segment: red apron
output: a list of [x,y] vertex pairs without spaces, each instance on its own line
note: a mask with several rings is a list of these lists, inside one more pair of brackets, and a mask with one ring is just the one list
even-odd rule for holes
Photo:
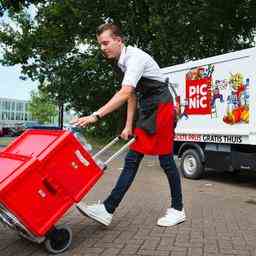
[[133,150],[144,154],[151,155],[162,155],[169,154],[173,153],[174,126],[174,108],[172,103],[160,103],[157,108],[156,121],[156,128],[155,133],[151,134],[140,128],[134,128],[134,134],[136,137],[136,141],[129,148]]

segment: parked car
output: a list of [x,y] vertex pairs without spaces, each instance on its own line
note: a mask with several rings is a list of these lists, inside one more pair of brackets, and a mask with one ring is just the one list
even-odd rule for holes
[[22,131],[16,127],[4,127],[0,132],[0,136],[15,137],[20,135],[23,131]]
[[3,128],[0,128],[0,137],[4,136]]
[[40,126],[41,124],[37,121],[26,121],[23,125],[24,129],[28,129],[36,126]]

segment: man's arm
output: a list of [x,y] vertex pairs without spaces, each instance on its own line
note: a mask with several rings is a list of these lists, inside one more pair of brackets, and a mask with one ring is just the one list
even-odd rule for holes
[[128,100],[127,111],[127,116],[126,123],[125,127],[132,129],[133,125],[133,122],[137,106],[137,98],[135,93],[134,91]]
[[127,85],[128,86],[122,86],[122,87],[107,103],[98,110],[96,111],[99,116],[102,117],[112,112],[118,108],[130,99],[130,98],[134,93],[135,88]]
[[122,87],[107,103],[94,113],[98,114],[96,115],[85,116],[71,121],[71,123],[75,125],[84,127],[91,123],[95,123],[98,119],[97,115],[98,116],[101,118],[117,109],[118,108],[126,102],[128,102],[128,100],[134,92],[135,88],[131,86],[122,86]]
[[137,98],[135,92],[133,92],[133,93],[128,100],[127,111],[127,116],[125,128],[123,130],[121,134],[121,136],[123,139],[128,140],[129,138],[133,133],[133,123],[136,110],[137,106]]

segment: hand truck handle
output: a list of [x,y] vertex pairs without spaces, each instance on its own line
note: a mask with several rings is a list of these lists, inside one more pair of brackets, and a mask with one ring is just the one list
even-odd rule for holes
[[[130,140],[115,153],[110,157],[103,163],[103,169],[106,169],[108,163],[110,162],[117,157],[126,149],[133,143],[134,143],[136,139],[135,136],[130,136]],[[100,155],[120,140],[122,139],[121,136],[118,136],[109,143],[93,156],[93,159],[96,160],[99,156]]]

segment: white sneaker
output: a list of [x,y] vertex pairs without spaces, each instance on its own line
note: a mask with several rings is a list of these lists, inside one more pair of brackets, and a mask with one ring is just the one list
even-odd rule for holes
[[83,203],[80,203],[76,205],[77,209],[83,214],[89,217],[106,226],[107,226],[111,223],[113,215],[113,214],[108,213],[104,205],[100,203],[91,205],[87,205]]
[[186,217],[184,209],[181,210],[183,211],[179,211],[173,208],[168,208],[164,217],[158,219],[157,224],[157,225],[165,227],[173,226],[177,224],[185,221],[186,219]]

